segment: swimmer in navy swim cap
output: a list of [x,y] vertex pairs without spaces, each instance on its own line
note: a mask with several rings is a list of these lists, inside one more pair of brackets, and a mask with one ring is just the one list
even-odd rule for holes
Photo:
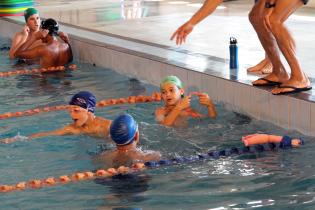
[[137,123],[131,115],[127,114],[122,114],[113,120],[110,129],[110,136],[113,141],[116,145],[116,149],[112,151],[102,153],[98,158],[97,156],[97,161],[101,161],[101,163],[107,167],[115,167],[123,165],[128,166],[136,162],[144,162],[156,160],[160,159],[161,155],[159,152],[147,151],[141,151],[137,146],[140,136]]
[[[17,49],[14,53],[14,57],[25,59],[39,59],[40,63],[40,66],[44,68],[62,66],[72,61],[73,56],[72,55],[72,51],[69,43],[60,42],[57,38],[59,31],[59,27],[58,22],[53,19],[49,18],[41,22],[41,26],[40,30],[36,31],[33,36],[32,36],[23,43]],[[30,48],[34,42],[38,41],[39,39],[43,44],[34,48]],[[27,35],[28,37],[28,32],[25,32]]]
[[[28,137],[29,141],[31,139],[43,137],[48,136],[73,135],[79,135],[83,134],[95,137],[105,138],[109,138],[109,128],[111,124],[111,120],[106,119],[94,116],[96,101],[96,97],[91,93],[87,91],[81,91],[73,96],[70,101],[68,105],[72,105],[69,110],[70,115],[73,121],[74,122],[62,128],[51,131],[44,132],[33,134]],[[8,138],[1,141],[3,143],[10,143],[14,141],[14,138]]]
[[209,94],[204,93],[194,92],[187,96],[184,96],[185,91],[183,85],[181,81],[178,77],[174,76],[166,76],[162,81],[160,85],[161,93],[161,97],[165,104],[165,106],[157,108],[155,112],[155,116],[157,121],[163,125],[172,126],[183,126],[186,119],[190,117],[197,118],[202,117],[202,115],[190,107],[190,103],[192,95],[196,95],[199,99],[200,105],[207,107],[208,113],[209,118],[216,118],[216,111],[214,106],[211,100],[208,95]]
[[[26,25],[24,26],[23,30],[15,34],[15,35],[12,40],[12,42],[9,53],[9,57],[12,59],[16,58],[14,54],[15,54],[16,50],[27,41],[31,39],[40,29],[41,23],[41,21],[38,10],[34,8],[27,8],[24,12],[24,16]],[[69,43],[69,39],[67,34],[64,33],[59,31],[58,35],[63,42],[68,43]],[[43,44],[42,40],[36,40],[26,49],[30,49],[43,45]]]

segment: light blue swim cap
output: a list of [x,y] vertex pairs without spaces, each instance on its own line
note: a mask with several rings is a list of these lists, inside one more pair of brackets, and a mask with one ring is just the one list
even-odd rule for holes
[[181,88],[179,89],[183,88],[183,85],[181,81],[177,76],[171,75],[166,77],[165,77],[162,81],[160,85],[161,88],[164,84],[169,83],[173,84],[179,88]]
[[74,95],[71,99],[69,103],[69,105],[75,105],[88,110],[90,112],[94,113],[96,104],[96,97],[91,93],[87,91],[82,91]]
[[131,115],[127,114],[122,114],[112,121],[110,128],[110,135],[112,139],[116,144],[117,145],[124,146],[122,145],[127,145],[133,142],[135,136],[137,131],[138,131],[138,127],[137,123]]

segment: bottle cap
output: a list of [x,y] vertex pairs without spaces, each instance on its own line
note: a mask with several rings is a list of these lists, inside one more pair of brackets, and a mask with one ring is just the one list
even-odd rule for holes
[[237,44],[237,39],[233,37],[230,37],[230,44]]

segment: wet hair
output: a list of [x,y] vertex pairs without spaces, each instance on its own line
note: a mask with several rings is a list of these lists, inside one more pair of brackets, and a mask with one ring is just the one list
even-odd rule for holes
[[57,21],[51,18],[44,20],[41,22],[41,28],[44,29],[49,30],[49,35],[54,36],[58,34],[59,29],[59,25]]

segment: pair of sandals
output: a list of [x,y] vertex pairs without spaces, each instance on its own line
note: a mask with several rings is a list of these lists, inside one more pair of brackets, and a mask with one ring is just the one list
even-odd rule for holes
[[283,95],[297,93],[310,90],[313,88],[310,86],[303,87],[301,88],[288,85],[283,85],[285,86],[280,85],[283,83],[279,82],[272,81],[270,80],[265,78],[261,78],[257,80],[265,81],[265,83],[259,84],[253,84],[253,86],[258,86],[262,87],[262,86],[266,87],[277,86],[280,88],[287,88],[292,90],[281,92],[276,94],[272,93],[275,95]]

